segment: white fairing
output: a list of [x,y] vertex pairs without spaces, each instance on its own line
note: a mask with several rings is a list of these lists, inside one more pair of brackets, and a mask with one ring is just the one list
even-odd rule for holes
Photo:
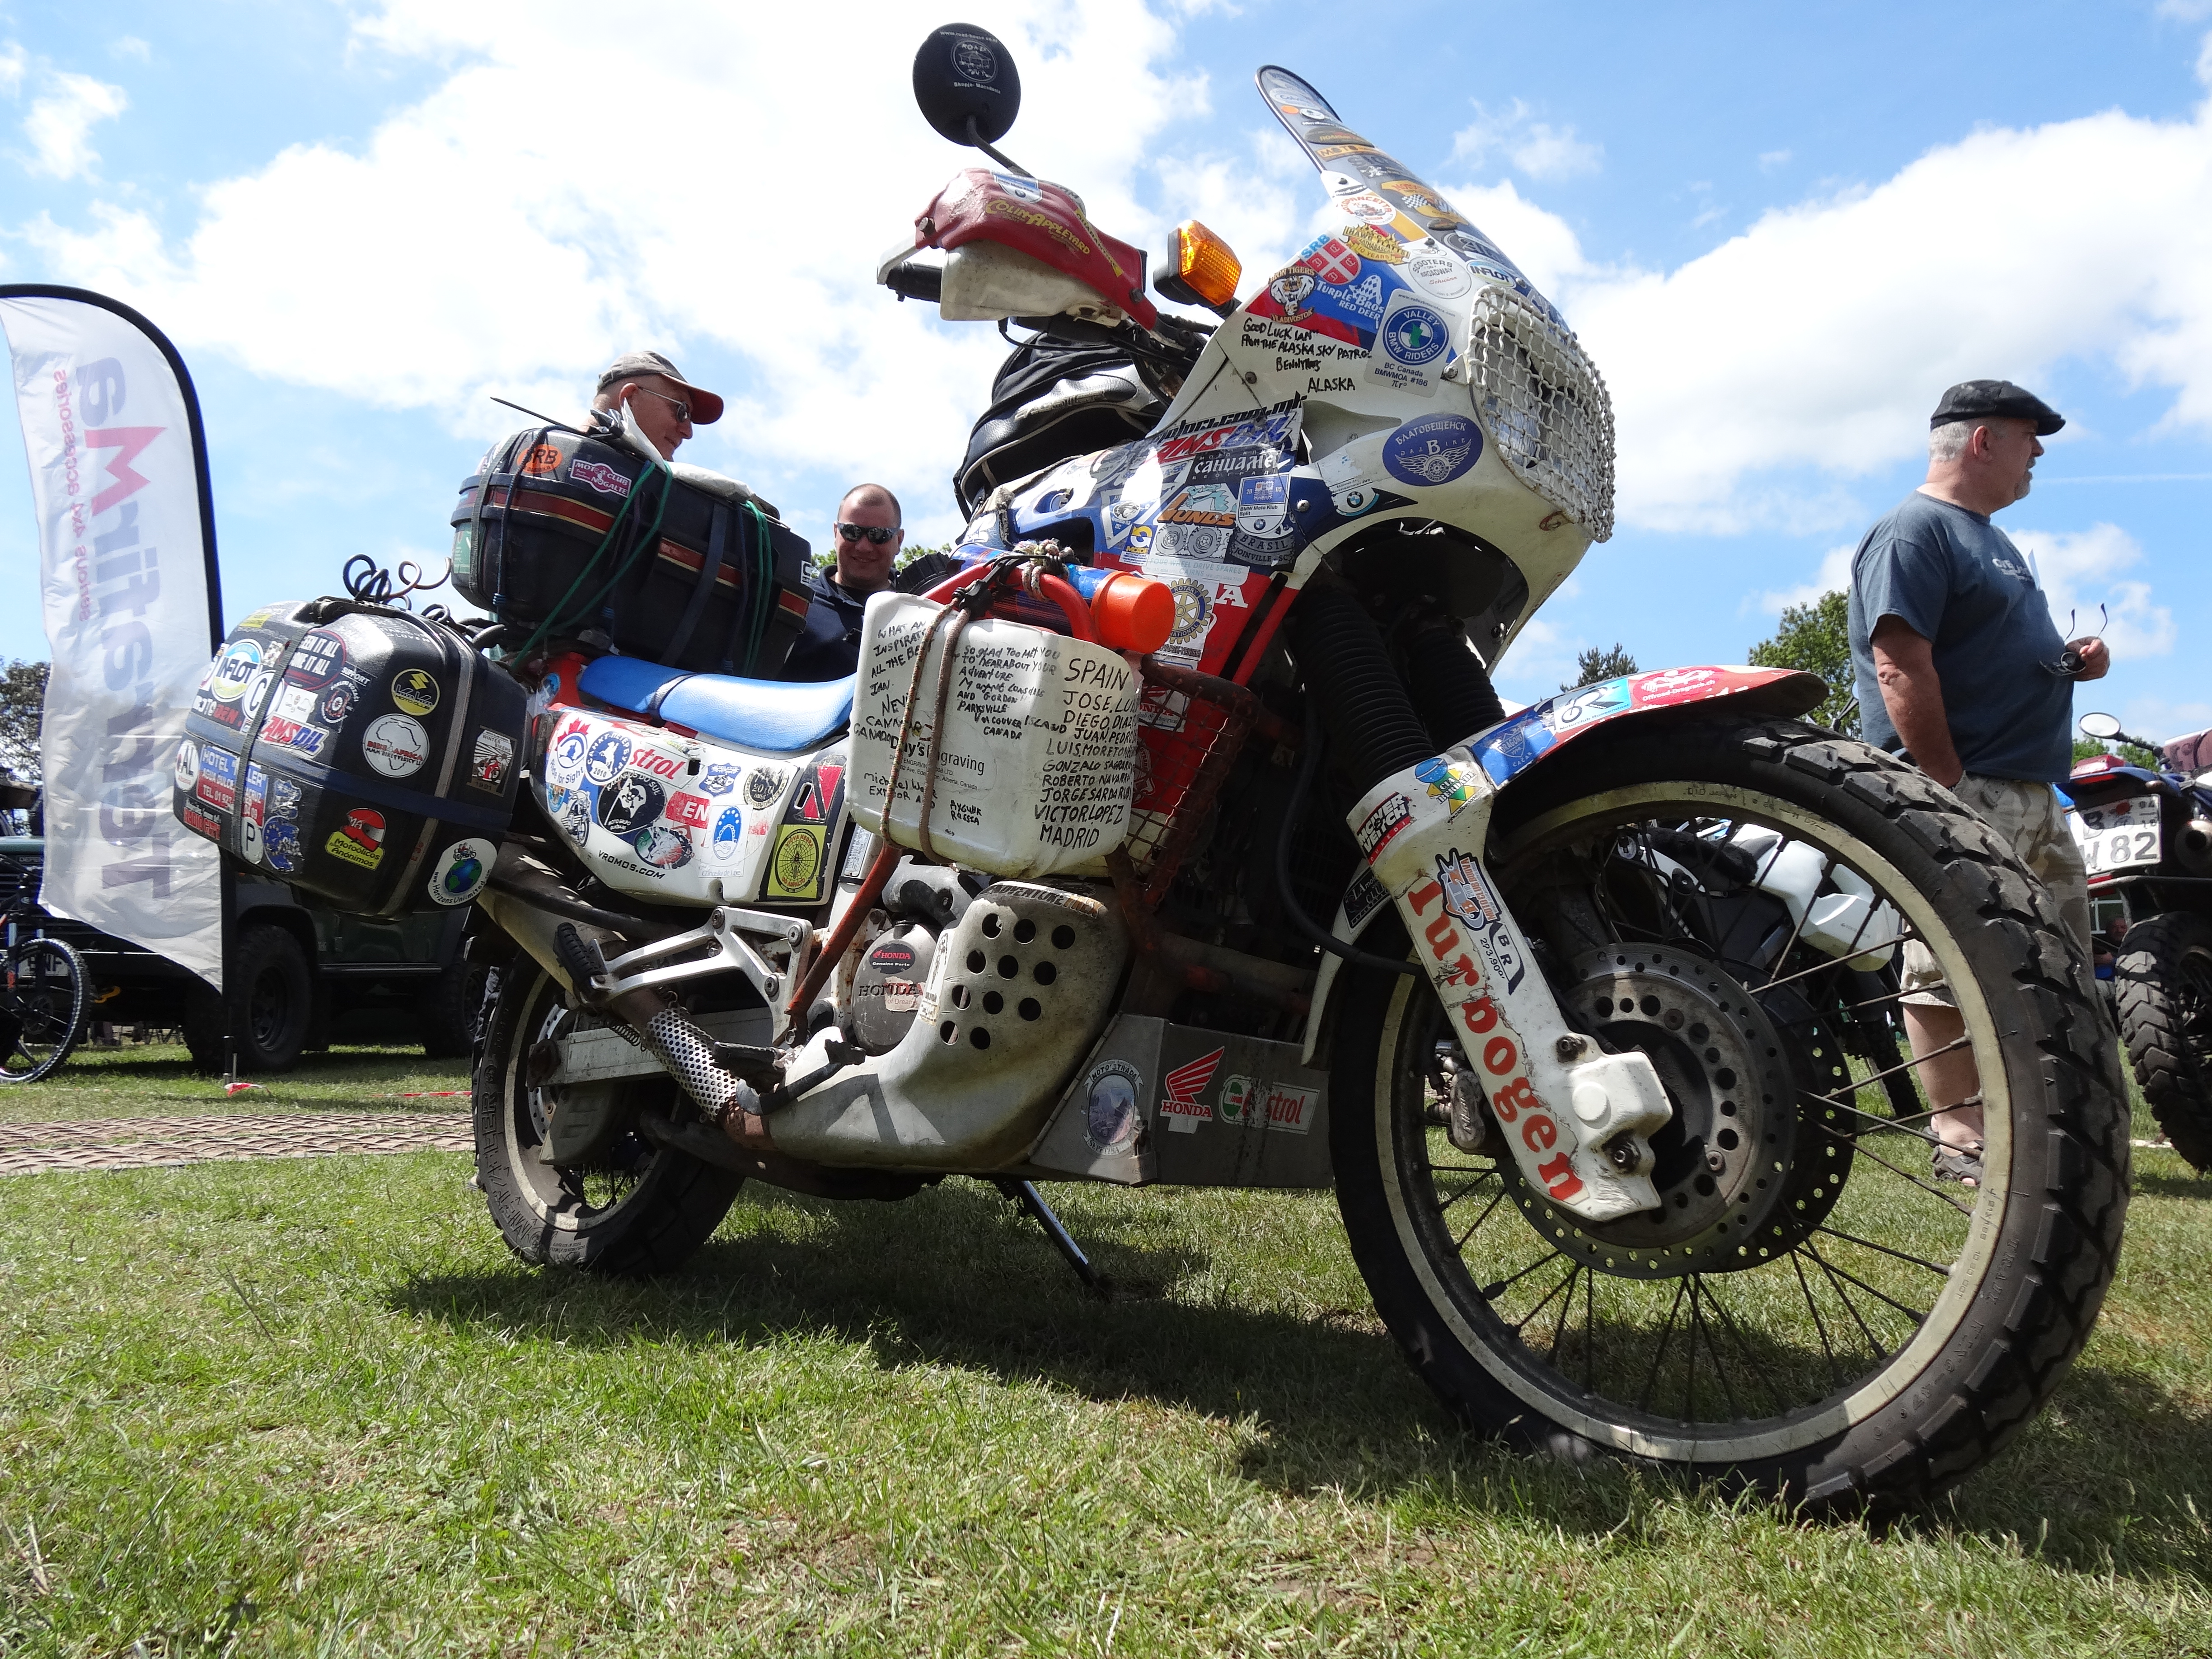
[[536,796],[546,816],[608,886],[636,897],[675,905],[813,902],[826,892],[843,764],[842,742],[811,755],[769,754],[683,735],[663,727],[570,708],[561,710],[543,764],[533,770]]
[[[930,821],[932,845],[941,858],[997,876],[1030,878],[1094,867],[1127,833],[1135,772],[1139,682],[1126,659],[1112,650],[1000,617],[969,622],[957,637]],[[936,738],[933,726],[946,627],[931,636],[920,680],[916,720],[886,832],[884,806],[915,673],[916,654],[943,607],[915,596],[884,592],[869,600],[864,625],[851,740],[853,811],[859,823],[903,847],[918,847],[921,798]]]

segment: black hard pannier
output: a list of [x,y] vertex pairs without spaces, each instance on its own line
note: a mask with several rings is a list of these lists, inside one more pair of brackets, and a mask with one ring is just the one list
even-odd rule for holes
[[471,902],[483,889],[518,799],[527,698],[521,686],[450,628],[402,611],[327,599],[268,607],[244,617],[204,676],[177,755],[173,809],[184,823],[264,877],[273,877],[350,914],[385,915]]
[[517,630],[503,643],[511,653],[538,640],[603,633],[617,651],[680,669],[775,678],[805,622],[808,604],[803,581],[809,545],[739,483],[696,468],[652,465],[624,448],[547,426],[518,433],[489,453],[483,471],[465,482],[453,517],[453,580],[459,593]]

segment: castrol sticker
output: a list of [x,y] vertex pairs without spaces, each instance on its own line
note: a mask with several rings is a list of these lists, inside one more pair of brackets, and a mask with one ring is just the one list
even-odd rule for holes
[[1238,1074],[1224,1080],[1218,1109],[1218,1120],[1226,1124],[1297,1133],[1307,1133],[1318,1116],[1322,1092],[1319,1088],[1279,1083]]

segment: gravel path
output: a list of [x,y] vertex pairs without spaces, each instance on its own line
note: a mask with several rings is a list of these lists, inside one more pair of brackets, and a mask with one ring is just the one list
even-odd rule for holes
[[58,1170],[109,1170],[227,1160],[410,1152],[427,1150],[469,1151],[474,1143],[467,1113],[319,1112],[277,1116],[155,1117],[0,1125],[0,1176]]

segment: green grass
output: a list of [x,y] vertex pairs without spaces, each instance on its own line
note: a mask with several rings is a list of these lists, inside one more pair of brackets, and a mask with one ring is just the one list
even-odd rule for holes
[[[904,1204],[831,1205],[748,1188],[715,1240],[674,1279],[643,1286],[525,1269],[507,1255],[458,1156],[436,1154],[0,1180],[0,1653],[2202,1653],[2212,1641],[2212,1293],[2204,1268],[2212,1195],[2170,1152],[2140,1152],[2127,1255],[2100,1333],[2051,1407],[2008,1452],[1934,1513],[1872,1535],[1601,1463],[1577,1470],[1511,1456],[1450,1426],[1377,1328],[1327,1196],[1052,1189],[1071,1227],[1132,1295],[1105,1307],[1086,1301],[1038,1235],[993,1191],[956,1180]],[[221,1097],[143,1060],[156,1074],[134,1085],[125,1064],[73,1066],[46,1093],[78,1115],[216,1109]],[[453,1073],[397,1054],[323,1062],[255,1107],[353,1105]]]

